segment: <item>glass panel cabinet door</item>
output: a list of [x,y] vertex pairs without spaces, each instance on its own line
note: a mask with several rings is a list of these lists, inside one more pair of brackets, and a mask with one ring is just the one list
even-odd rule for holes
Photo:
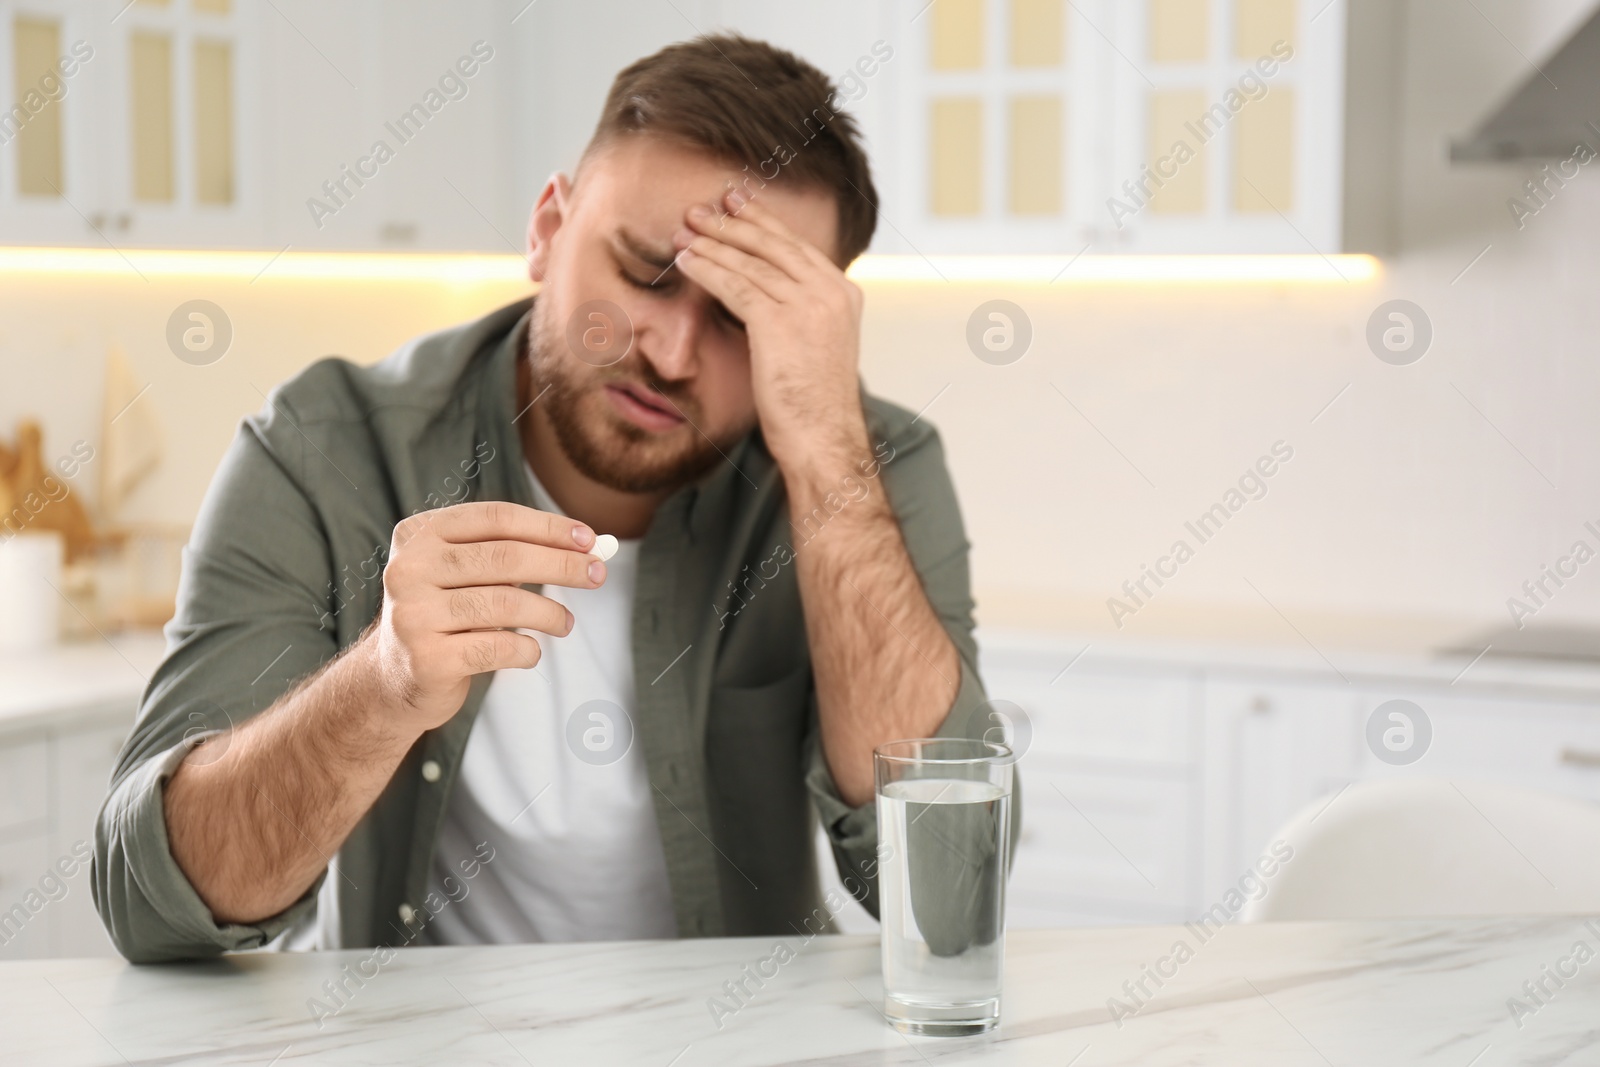
[[254,0],[0,0],[0,80],[14,104],[0,123],[0,239],[9,244],[218,247],[262,244],[265,234],[261,205],[258,101],[249,79],[257,68],[250,30],[258,17]]
[[1311,0],[1147,0],[1118,6],[1113,38],[1126,44],[1110,91],[1114,177],[1100,217],[1113,244],[1124,251],[1327,253],[1339,252],[1344,36],[1341,10],[1329,11]]
[[1082,206],[1074,200],[1076,150],[1069,137],[1080,121],[1074,110],[1084,98],[1087,73],[1081,68],[1067,0],[940,0],[928,7],[923,0],[897,4],[893,16],[905,57],[899,119],[898,153],[875,159],[894,195],[885,207],[884,235],[875,248],[903,252],[1055,251],[1069,243],[1081,225]]
[[906,42],[899,111],[902,151],[885,163],[894,172],[882,250],[906,252],[1251,252],[1336,253],[1341,249],[1345,22],[1341,6],[1318,0],[967,0],[903,0],[892,15]]
[[84,220],[73,208],[73,203],[92,202],[98,196],[96,171],[85,158],[92,139],[84,113],[87,73],[99,53],[83,37],[87,3],[15,2],[0,0],[0,238],[7,243],[54,243],[55,235],[68,234],[79,240],[90,233]]

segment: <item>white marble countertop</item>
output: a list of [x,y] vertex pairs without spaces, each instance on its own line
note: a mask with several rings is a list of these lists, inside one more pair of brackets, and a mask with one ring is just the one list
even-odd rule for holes
[[1471,653],[1380,652],[1330,644],[1259,644],[1166,637],[1092,635],[1062,631],[980,628],[977,636],[981,651],[1001,659],[1018,654],[1051,655],[1063,665],[1073,663],[1073,669],[1111,669],[1126,672],[1153,668],[1167,670],[1202,670],[1213,676],[1246,675],[1275,675],[1381,685],[1452,686],[1456,691],[1512,691],[1534,689],[1553,696],[1564,694],[1586,701],[1600,697],[1600,664],[1533,658],[1474,657]]
[[39,720],[57,720],[61,715],[121,702],[126,703],[130,724],[136,705],[148,679],[164,655],[164,640],[158,631],[137,631],[77,642],[63,643],[32,651],[0,653],[0,727],[30,726]]
[[[401,950],[385,964],[367,952],[241,955],[201,964],[134,967],[116,960],[0,963],[0,1063],[73,1065],[168,1064],[640,1064],[667,1067],[711,1065],[981,1063],[1086,1067],[1220,1064],[1480,1067],[1600,1063],[1600,958],[1573,964],[1574,945],[1600,946],[1600,927],[1571,918],[1510,918],[1472,920],[1258,924],[1226,927],[1204,942],[1188,927],[1011,931],[1001,1027],[983,1038],[906,1038],[882,1023],[876,937],[785,938],[796,954],[718,1026],[708,1005],[744,967],[772,954],[775,938]],[[1135,983],[1182,939],[1193,953],[1159,989],[1146,977],[1142,1007],[1116,1025],[1107,1008],[1111,996],[1135,1007],[1123,983]],[[336,1004],[323,987],[347,968],[367,975],[319,1025],[311,999]],[[1522,984],[1576,965],[1577,976],[1533,1002]],[[1516,1020],[1507,1002],[1515,996],[1528,1007]]]

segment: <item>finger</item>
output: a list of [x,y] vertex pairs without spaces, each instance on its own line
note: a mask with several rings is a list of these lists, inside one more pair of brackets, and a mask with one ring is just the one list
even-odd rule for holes
[[729,312],[742,321],[747,322],[773,304],[773,300],[748,277],[690,249],[685,249],[678,257],[679,269],[689,278],[698,284],[726,307]]
[[452,635],[445,638],[446,656],[462,674],[476,674],[505,669],[534,667],[542,657],[542,648],[536,638],[510,630],[486,630],[476,632]]
[[840,266],[822,250],[792,230],[769,208],[735,189],[729,192],[725,198],[730,213],[739,219],[747,221],[760,228],[768,230],[792,243],[810,264],[826,272],[840,272]]
[[428,579],[439,588],[451,589],[477,586],[534,584],[555,585],[578,589],[591,589],[603,584],[606,573],[605,563],[583,552],[551,548],[520,541],[498,540],[442,545]]
[[733,214],[719,215],[697,205],[686,214],[691,229],[771,263],[798,283],[816,274],[817,265],[805,255],[792,235],[771,230]]
[[418,514],[402,521],[395,530],[410,529],[430,531],[442,540],[455,543],[478,542],[500,539],[516,540],[563,549],[587,549],[594,544],[595,533],[586,525],[566,517],[504,501],[484,501],[463,503]]
[[680,247],[692,249],[696,253],[752,280],[767,296],[780,303],[794,299],[799,293],[798,281],[768,261],[740,250],[711,236],[696,234],[691,231],[679,231],[678,240]]
[[572,614],[565,606],[548,597],[511,585],[490,585],[443,590],[434,603],[433,632],[451,634],[502,628],[538,631],[559,637],[569,635],[574,622]]
[[765,205],[758,203],[755,197],[737,189],[728,191],[722,199],[728,211],[734,216],[748,221],[779,236],[796,241],[802,240],[776,214],[767,209]]

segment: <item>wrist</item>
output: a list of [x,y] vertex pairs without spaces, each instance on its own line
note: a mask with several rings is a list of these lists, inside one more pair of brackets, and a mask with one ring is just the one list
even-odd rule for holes
[[342,692],[343,722],[337,726],[329,725],[367,753],[405,754],[426,729],[414,723],[416,710],[402,690],[391,682],[380,646],[380,627],[374,626],[335,663],[328,680]]
[[783,475],[791,496],[812,492],[820,494],[837,489],[844,477],[861,475],[863,461],[870,460],[872,452],[864,415],[858,410],[846,413],[823,424],[811,424],[796,434],[792,442],[774,443],[769,437],[768,446]]

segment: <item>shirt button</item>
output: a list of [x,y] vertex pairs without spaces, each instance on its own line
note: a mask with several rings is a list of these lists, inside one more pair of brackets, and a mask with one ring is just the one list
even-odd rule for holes
[[429,783],[437,782],[441,776],[441,768],[437,761],[429,759],[423,762],[421,766],[421,774],[424,780]]
[[398,911],[399,915],[403,923],[409,924],[414,917],[415,913],[413,908],[408,903],[400,903]]

